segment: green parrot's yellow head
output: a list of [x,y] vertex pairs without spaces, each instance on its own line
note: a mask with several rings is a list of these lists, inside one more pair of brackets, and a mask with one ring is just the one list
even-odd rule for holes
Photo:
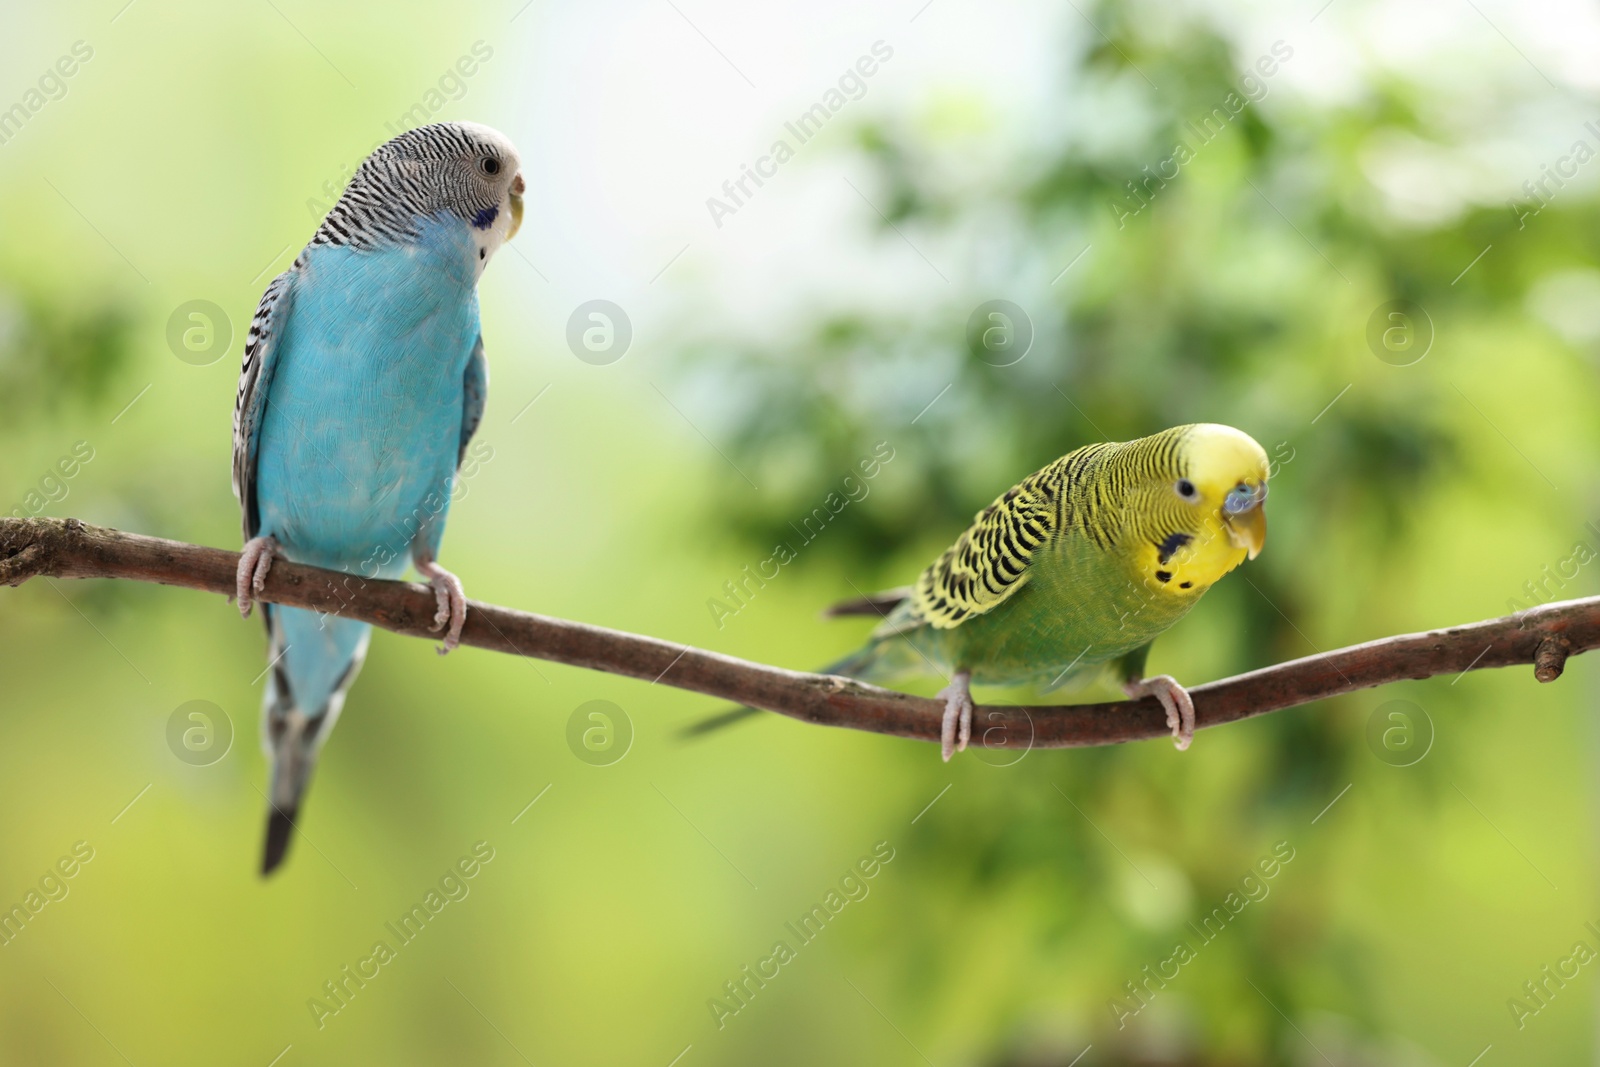
[[1132,549],[1134,566],[1148,586],[1181,596],[1196,596],[1248,558],[1254,559],[1264,546],[1266,531],[1264,508],[1269,470],[1267,454],[1255,440],[1240,430],[1220,424],[1197,424],[1176,428],[1126,446],[1139,452],[1141,478],[1126,502],[1124,545]]

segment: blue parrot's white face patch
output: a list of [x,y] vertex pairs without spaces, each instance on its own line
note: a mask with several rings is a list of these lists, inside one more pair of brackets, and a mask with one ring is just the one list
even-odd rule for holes
[[469,231],[475,252],[473,265],[476,275],[481,277],[488,261],[508,239],[514,228],[514,211],[504,209],[509,206],[506,200],[499,205],[481,209],[471,221]]

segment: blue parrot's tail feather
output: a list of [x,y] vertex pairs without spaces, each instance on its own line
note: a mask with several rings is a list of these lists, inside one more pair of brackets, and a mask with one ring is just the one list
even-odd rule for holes
[[265,605],[272,665],[264,699],[264,745],[272,763],[267,827],[261,874],[270,875],[283,861],[320,748],[338,718],[347,692],[364,659],[370,637],[369,625],[305,610]]
[[[679,732],[680,739],[689,740],[713,733],[762,713],[761,709],[744,706],[733,706],[689,725]],[[869,644],[863,648],[815,672],[819,674],[858,678],[871,667],[876,658],[875,644]]]
[[282,862],[287,851],[290,836],[294,826],[292,813],[285,813],[274,807],[269,810],[265,846],[261,872],[263,876],[270,875]]

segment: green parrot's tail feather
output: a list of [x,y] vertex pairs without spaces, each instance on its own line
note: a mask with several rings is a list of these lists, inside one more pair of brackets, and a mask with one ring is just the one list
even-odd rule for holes
[[690,740],[713,733],[761,713],[759,709],[743,706],[733,706],[718,713],[693,723],[679,731],[678,737],[683,740]]
[[[716,732],[764,712],[759,709],[742,706],[733,706],[689,725],[680,730],[678,735],[681,740],[691,740]],[[816,672],[820,674],[856,677],[872,663],[874,656],[874,645],[869,645]]]
[[876,643],[870,643],[864,647],[837,661],[816,671],[817,674],[839,676],[851,678],[860,678],[876,659],[877,653]]
[[824,610],[823,617],[873,616],[885,617],[913,594],[914,590],[910,585],[887,590],[835,604]]

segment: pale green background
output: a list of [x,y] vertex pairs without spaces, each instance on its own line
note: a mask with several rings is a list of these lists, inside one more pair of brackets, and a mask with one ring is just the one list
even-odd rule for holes
[[[946,397],[947,497],[930,505],[921,477],[933,452],[910,421],[940,388],[968,307],[999,293],[1040,307],[1072,288],[1150,308],[1196,277],[1222,319],[1266,301],[1295,324],[1271,361],[1217,382],[1229,405],[1186,402],[1211,370],[1186,370],[1184,337],[1120,337],[1126,407],[1103,387],[1087,416],[1114,435],[1221,417],[1297,450],[1275,487],[1269,549],[1160,644],[1152,665],[1188,680],[1398,632],[1494,616],[1597,518],[1593,173],[1520,232],[1504,203],[1593,118],[1593,14],[1364,5],[1187,14],[1231,42],[1236,70],[1283,37],[1298,48],[1269,96],[1274,135],[1330,146],[1273,198],[1334,253],[1343,281],[1261,200],[1239,201],[1258,242],[1209,209],[1243,187],[1241,130],[1209,148],[1122,242],[1101,207],[1070,241],[1015,220],[1020,171],[1060,150],[1068,55],[1119,62],[1073,8],[855,7],[404,5],[109,3],[11,9],[0,24],[0,107],[81,38],[95,55],[0,154],[0,384],[26,382],[0,401],[0,498],[20,500],[79,439],[96,453],[47,512],[210,545],[238,546],[228,436],[241,336],[261,289],[314,229],[308,206],[479,40],[494,54],[438,114],[504,128],[528,160],[528,222],[480,287],[493,390],[480,437],[494,452],[454,512],[443,556],[475,597],[800,668],[843,654],[866,628],[816,617],[854,585],[907,581],[977,505],[1052,457],[1015,425],[1076,417],[1047,388],[1068,350],[1041,313],[1034,410]],[[1596,985],[1592,965],[1519,1033],[1505,1002],[1600,918],[1594,899],[1595,663],[1579,658],[1552,687],[1519,669],[1394,686],[1203,734],[1186,756],[1156,742],[1112,753],[1036,752],[1010,770],[900,740],[771,720],[687,746],[674,733],[717,704],[667,687],[380,634],[319,769],[286,870],[258,879],[264,769],[256,738],[263,634],[219,597],[157,587],[36,582],[0,596],[0,904],[16,900],[81,839],[95,856],[0,956],[0,1063],[269,1064],[400,1063],[671,1064],[832,1063],[1038,1064],[1109,1063],[1459,1064],[1582,1063],[1593,1057]],[[803,379],[851,381],[808,350],[810,329],[851,296],[895,331],[945,338],[843,391],[860,399],[862,433],[803,424],[846,458],[897,442],[873,493],[720,631],[705,606],[727,579],[770,553],[764,527],[803,516],[834,477],[751,437],[730,397],[734,348],[784,352]],[[879,38],[897,53],[816,146],[719,231],[702,203]],[[1121,1035],[1106,1002],[1283,839],[1297,850],[1271,890]],[[705,1003],[881,840],[897,851],[870,889],[720,1032]],[[306,1003],[480,839],[495,851],[470,888],[320,1031]],[[941,229],[899,202],[916,256],[837,177],[888,204],[853,132],[877,121],[920,150],[897,189],[933,174],[966,224]],[[1424,479],[1396,489],[1381,449],[1328,481],[1314,475],[1359,410],[1398,426],[1441,425],[1454,443]],[[128,317],[126,356],[76,382],[13,342],[30,315],[74,323],[109,308]],[[1372,308],[1432,275],[1439,341],[1416,368],[1381,364],[1361,339]],[[585,366],[564,348],[566,315],[596,296],[630,309],[634,347],[612,367]],[[1416,768],[1386,767],[1365,746],[1368,716],[1394,697],[1425,705],[1438,739]],[[566,747],[567,717],[592,698],[625,708],[636,737],[621,763],[589,767]],[[167,350],[167,315],[192,298],[220,303],[235,332],[227,357],[196,368]],[[166,747],[168,715],[197,698],[226,709],[236,739],[215,766],[185,766]],[[1094,8],[1120,41],[1182,51],[1186,31],[1160,8]],[[1402,99],[1423,128],[1460,134],[1435,154],[1381,137]],[[1263,573],[1296,592],[1290,615],[1238,630]],[[1139,80],[1127,75],[1122,110],[1078,116],[1078,130],[1142,128]],[[1496,248],[1455,288],[1445,284],[1483,247],[1471,220],[1488,218]],[[1091,242],[1099,245],[1056,290],[1049,280]],[[764,486],[753,496],[706,438]],[[1562,595],[1597,592],[1592,565]]]

